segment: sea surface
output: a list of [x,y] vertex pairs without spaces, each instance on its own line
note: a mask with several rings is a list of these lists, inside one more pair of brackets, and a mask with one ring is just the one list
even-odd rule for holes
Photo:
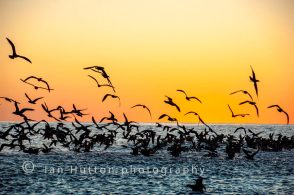
[[[91,153],[79,153],[68,150],[58,145],[51,153],[46,154],[40,153],[39,155],[27,154],[20,151],[5,149],[0,152],[0,194],[125,194],[192,194],[191,190],[185,185],[192,184],[199,174],[204,178],[203,182],[206,187],[206,194],[294,194],[294,151],[270,152],[259,152],[255,157],[254,161],[247,160],[242,152],[233,160],[226,160],[226,155],[223,146],[218,149],[220,156],[215,158],[204,157],[205,152],[198,152],[192,151],[183,153],[178,157],[173,157],[165,150],[161,150],[149,157],[140,155],[134,156],[130,154],[130,145],[118,134],[115,144],[105,151],[103,146],[96,145]],[[256,132],[265,131],[259,136],[268,137],[269,133],[280,134],[290,136],[294,135],[294,125],[241,125]],[[217,133],[232,134],[239,125],[210,125]],[[151,124],[141,124],[140,130],[152,129],[163,135],[166,133]],[[42,146],[44,140],[40,137],[35,137],[32,141],[32,146]],[[195,125],[189,125],[198,131],[203,130],[203,126]],[[9,123],[0,123],[0,131],[4,127]]]

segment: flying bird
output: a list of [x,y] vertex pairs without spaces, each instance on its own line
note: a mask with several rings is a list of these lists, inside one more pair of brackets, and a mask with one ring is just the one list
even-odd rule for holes
[[141,107],[147,110],[148,111],[151,118],[152,120],[152,117],[150,109],[145,105],[141,104],[138,104],[133,106],[130,108]]
[[14,110],[13,114],[24,117],[25,118],[27,117],[23,114],[27,111],[34,111],[34,109],[28,108],[24,108],[20,110],[18,106],[18,103],[16,102],[14,103],[15,107],[15,112]]
[[99,84],[99,81],[98,83],[97,79],[90,75],[87,75],[94,80],[99,88],[102,87],[108,87],[112,88],[112,89],[115,93],[115,90],[113,86],[109,84]]
[[248,114],[234,114],[230,106],[228,104],[229,109],[231,112],[233,118],[238,117],[244,117],[250,115]]
[[251,95],[248,91],[244,90],[240,90],[236,91],[229,94],[231,95],[241,92],[249,96],[252,101],[253,101],[253,99]]
[[162,114],[158,119],[162,119],[166,117],[168,121],[172,122],[176,122],[174,121],[178,122],[179,121],[175,118],[173,118],[166,114]]
[[25,96],[27,97],[29,103],[32,104],[36,104],[37,101],[43,98],[44,97],[38,97],[40,98],[31,99],[25,92]]
[[[48,83],[48,82],[41,78],[33,76],[30,76],[25,79],[20,79],[21,81],[30,85],[34,87],[36,90],[40,88],[41,89],[49,90],[47,91],[50,92],[51,90],[55,90],[53,89],[51,89]],[[45,84],[46,86],[46,88],[44,87],[37,86],[33,84],[28,82],[28,80],[32,80],[31,79],[37,80],[37,81]]]
[[289,124],[289,117],[288,113],[283,110],[279,105],[270,105],[272,106],[268,106],[268,108],[273,108],[273,107],[277,108],[277,111],[280,112],[284,113],[286,115],[287,119],[287,124]]
[[119,105],[121,105],[119,96],[111,94],[107,94],[103,97],[102,102],[103,102],[109,97],[115,98],[119,100]]
[[257,83],[260,82],[260,81],[256,79],[256,76],[254,71],[252,67],[253,66],[250,66],[252,71],[252,76],[249,76],[251,82],[253,82],[255,90],[257,96],[258,98],[258,88]]
[[16,52],[15,46],[12,41],[8,38],[6,38],[10,45],[12,49],[12,53],[13,54],[9,55],[9,58],[13,59],[17,58],[21,58],[29,62],[30,63],[32,63],[31,60],[24,56],[18,55]]
[[173,102],[173,99],[167,96],[165,96],[169,99],[164,101],[165,103],[170,105],[176,107],[176,108],[180,113],[180,109],[178,105]]
[[256,104],[256,102],[250,101],[246,101],[242,102],[238,105],[249,104],[255,107],[258,118],[259,116],[259,112],[258,108]]
[[186,92],[183,90],[177,90],[178,92],[182,92],[185,96],[186,100],[191,101],[193,99],[194,99],[200,102],[201,103],[202,103],[201,100],[194,96],[187,96]]
[[113,86],[110,80],[110,77],[106,72],[104,68],[105,67],[99,66],[93,66],[89,67],[85,67],[84,69],[87,70],[89,69],[93,71],[101,74],[103,78],[105,78],[108,82],[109,84]]

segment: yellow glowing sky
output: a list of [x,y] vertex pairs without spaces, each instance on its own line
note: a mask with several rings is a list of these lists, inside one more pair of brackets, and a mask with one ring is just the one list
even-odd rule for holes
[[[99,119],[112,110],[120,120],[124,111],[132,120],[147,122],[151,120],[147,113],[139,109],[130,109],[134,104],[143,103],[151,109],[154,122],[162,112],[178,118],[182,122],[199,122],[193,117],[183,117],[184,113],[191,110],[198,112],[206,122],[213,123],[285,123],[285,116],[273,109],[267,109],[267,105],[278,104],[290,114],[290,123],[293,123],[294,113],[294,11],[294,2],[290,0],[246,0],[242,1],[228,0],[217,1],[207,0],[174,1],[170,0],[152,1],[73,0],[33,1],[26,0],[12,1],[0,0],[0,96],[7,96],[22,102],[21,106],[32,106],[26,103],[25,92],[34,97],[45,96],[39,103],[45,102],[52,108],[61,105],[70,110],[73,102],[80,108],[87,108],[87,112]],[[103,95],[111,91],[97,88],[94,82],[87,76],[90,72],[82,68],[94,65],[104,66],[122,101],[121,108],[116,101],[101,102]],[[260,95],[257,100],[260,111],[260,118],[256,117],[254,109],[246,105],[239,107],[238,103],[248,98],[244,95],[229,96],[230,92],[241,89],[247,90],[254,95],[254,87],[248,80],[251,73],[250,65],[252,65],[259,80]],[[36,91],[19,80],[31,75],[41,77],[48,81],[55,90],[50,93],[40,90]],[[19,120],[20,118],[11,114],[14,109],[13,104],[0,100],[0,120]],[[8,58],[11,49],[5,38],[10,38],[16,45],[18,53],[25,55],[31,59],[34,64],[30,64],[20,59],[12,60]],[[183,89],[190,95],[198,96],[204,103],[188,102],[175,89]],[[164,94],[173,97],[175,102],[183,109],[179,114],[174,108],[164,104]],[[227,106],[228,102],[236,113],[251,113],[248,118],[232,119]],[[37,111],[28,115],[34,119],[48,119],[38,105],[33,106]],[[89,121],[89,116],[80,120]],[[96,76],[101,82],[103,78]]]

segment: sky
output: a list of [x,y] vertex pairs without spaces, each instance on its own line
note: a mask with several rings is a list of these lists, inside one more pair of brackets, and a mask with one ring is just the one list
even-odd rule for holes
[[[294,35],[294,2],[290,0],[237,0],[209,0],[203,1],[197,0],[177,1],[173,0],[149,1],[128,0],[124,1],[74,0],[33,1],[25,0],[10,1],[0,0],[0,96],[9,97],[21,102],[20,107],[30,107],[36,110],[27,114],[34,120],[50,120],[39,105],[45,102],[51,109],[61,105],[67,110],[71,110],[73,102],[78,108],[84,108],[89,115],[78,119],[82,121],[89,121],[92,115],[98,120],[112,112],[122,121],[124,112],[132,120],[143,122],[156,122],[161,114],[165,113],[177,118],[181,122],[198,123],[196,116],[183,116],[187,111],[196,111],[206,123],[237,123],[286,124],[286,116],[267,106],[278,103],[290,116],[290,123],[294,124]],[[97,88],[96,83],[86,75],[93,75],[102,83],[107,83],[99,74],[82,68],[96,65],[104,67],[116,89],[116,93],[121,99],[121,107],[117,100],[111,98],[102,103],[103,95],[113,92],[106,88]],[[36,90],[19,80],[32,75],[45,79],[54,90],[49,93],[44,90]],[[0,121],[16,121],[22,119],[12,114],[15,108],[13,104],[0,99]],[[232,92],[241,89],[250,92],[259,109],[261,116],[257,117],[254,107],[245,104],[240,106],[240,102],[249,100],[245,94],[228,95]],[[5,37],[13,41],[19,54],[30,57],[32,64],[20,59],[10,59],[11,48]],[[253,85],[249,80],[252,65],[258,80],[259,96],[256,97]],[[180,106],[181,112],[164,103],[165,95],[172,97],[175,103]],[[188,95],[197,97],[203,102],[189,101],[176,89],[184,89]],[[44,97],[35,105],[28,104],[24,92],[33,97]],[[227,103],[231,106],[235,114],[248,113],[248,117],[232,118]],[[131,107],[138,103],[148,106],[152,113],[152,119],[146,110]]]

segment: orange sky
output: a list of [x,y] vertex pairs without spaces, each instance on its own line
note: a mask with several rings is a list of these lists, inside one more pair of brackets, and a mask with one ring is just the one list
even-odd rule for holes
[[[36,112],[28,114],[33,119],[48,119],[39,104],[46,102],[51,109],[60,105],[70,110],[73,102],[80,108],[87,108],[87,112],[99,119],[112,110],[120,120],[124,111],[132,120],[147,122],[151,121],[148,113],[140,109],[130,109],[134,104],[141,103],[147,105],[151,110],[154,122],[162,112],[176,117],[182,122],[198,122],[193,116],[183,117],[186,112],[192,110],[198,112],[204,120],[210,123],[277,123],[284,124],[286,120],[285,116],[274,109],[267,109],[267,105],[278,104],[290,114],[290,123],[293,124],[294,108],[294,35],[294,2],[290,0],[248,0],[240,1],[228,0],[218,1],[206,0],[174,1],[170,0],[154,1],[89,1],[76,0],[32,1],[0,1],[0,96],[7,96],[23,102],[19,107],[32,106],[26,103],[25,92],[34,97],[45,96],[35,107]],[[115,100],[108,100],[104,103],[101,102],[103,95],[112,91],[105,89],[98,89],[95,84],[87,75],[97,76],[99,82],[103,81],[100,76],[82,69],[94,65],[104,66],[121,99],[121,108]],[[248,81],[251,74],[250,64],[252,65],[259,80],[260,97],[253,96],[260,109],[260,118],[256,117],[254,109],[247,105],[239,106],[238,103],[248,99],[244,94],[229,96],[230,92],[241,89],[248,90],[254,96],[254,86]],[[40,90],[36,91],[19,80],[31,75],[41,77],[48,81],[54,90],[50,93]],[[0,100],[0,121],[15,120],[21,119],[11,114],[15,108],[13,104]],[[15,44],[19,53],[30,58],[34,64],[30,64],[20,59],[11,60],[8,56],[12,51],[5,37],[10,38]],[[196,96],[202,100],[203,104],[196,102],[187,102],[177,89],[183,89],[190,95]],[[176,109],[163,103],[165,95],[171,96],[183,111],[179,114]],[[236,113],[250,113],[248,118],[232,119],[227,106],[228,102]],[[89,121],[89,116],[80,120]]]

